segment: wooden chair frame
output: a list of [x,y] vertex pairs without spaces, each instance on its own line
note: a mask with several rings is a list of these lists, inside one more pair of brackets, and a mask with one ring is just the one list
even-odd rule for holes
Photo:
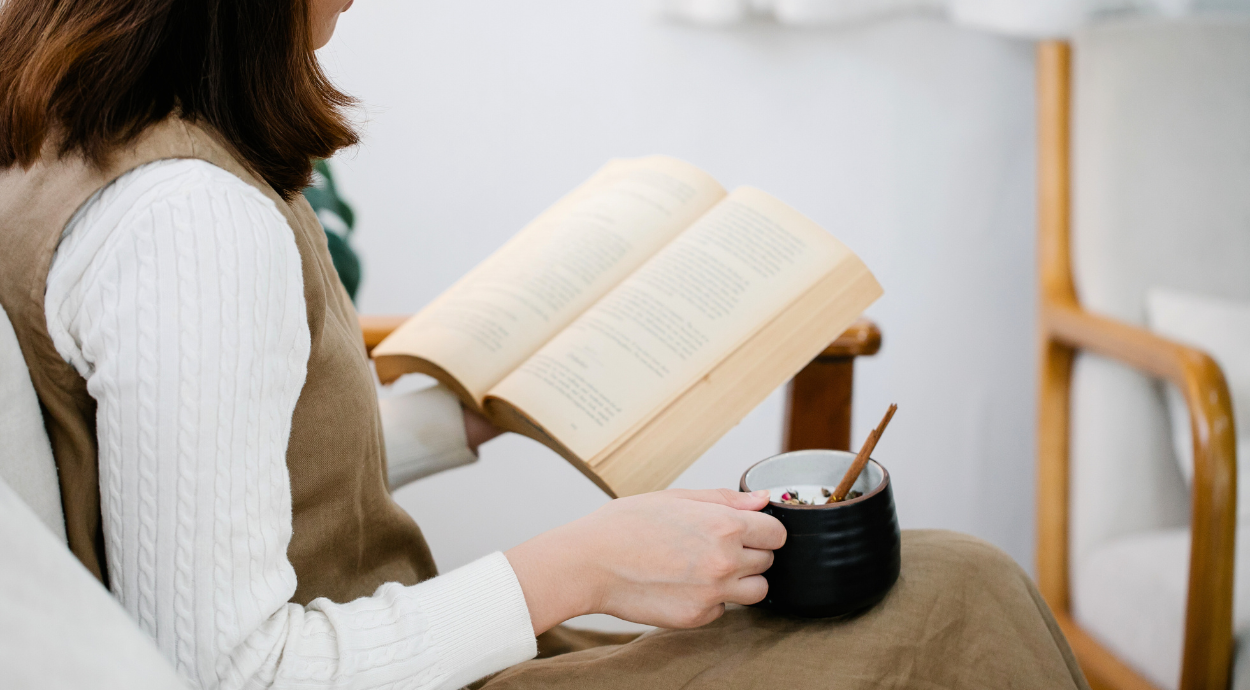
[[[856,357],[877,354],[881,344],[881,332],[871,321],[861,319],[855,323],[794,377],[788,388],[783,443],[784,451],[817,448],[849,450],[850,442],[854,361]],[[359,316],[367,352],[371,350],[408,318],[404,316]]]
[[1046,41],[1039,45],[1037,58],[1039,146],[1040,369],[1038,455],[1038,584],[1094,688],[1150,688],[1154,687],[1081,629],[1071,616],[1069,580],[1069,490],[1070,390],[1074,356],[1079,349],[1097,353],[1174,384],[1184,394],[1190,414],[1195,464],[1192,496],[1190,564],[1180,688],[1223,690],[1229,685],[1233,647],[1232,617],[1236,505],[1235,439],[1230,397],[1223,374],[1212,358],[1203,352],[1160,337],[1141,328],[1084,311],[1074,290],[1070,258],[1071,46],[1064,41]]

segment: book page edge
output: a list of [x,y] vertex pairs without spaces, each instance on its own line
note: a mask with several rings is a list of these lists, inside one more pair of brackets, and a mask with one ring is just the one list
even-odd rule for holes
[[485,401],[486,414],[499,428],[526,436],[548,447],[564,458],[602,490],[612,498],[617,498],[620,494],[609,482],[592,469],[589,465],[556,439],[539,423],[505,399],[488,394]]
[[378,377],[383,384],[390,384],[404,374],[417,373],[429,376],[450,389],[464,404],[480,414],[483,412],[482,404],[450,373],[432,361],[421,357],[405,354],[381,354],[373,357]]

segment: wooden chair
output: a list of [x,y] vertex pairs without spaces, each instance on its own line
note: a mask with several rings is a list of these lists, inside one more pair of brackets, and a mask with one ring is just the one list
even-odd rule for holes
[[[793,378],[788,388],[783,443],[784,451],[819,448],[846,450],[850,448],[852,397],[854,359],[859,356],[869,356],[878,353],[881,343],[881,332],[871,321],[860,319]],[[366,347],[369,352],[408,317],[402,316],[373,316],[361,315],[360,320]]]
[[[1074,285],[1073,240],[1073,210],[1073,170],[1073,141],[1089,143],[1076,135],[1073,114],[1073,45],[1066,42],[1043,42],[1037,52],[1039,145],[1040,373],[1039,395],[1037,553],[1038,584],[1094,688],[1150,688],[1154,686],[1076,622],[1072,604],[1073,536],[1079,529],[1072,516],[1073,475],[1078,472],[1071,463],[1073,371],[1086,351],[1175,385],[1187,400],[1192,431],[1195,468],[1188,522],[1191,534],[1180,687],[1187,690],[1228,688],[1234,648],[1232,625],[1236,512],[1235,440],[1229,392],[1222,371],[1206,353],[1157,336],[1139,326],[1089,310],[1078,297],[1081,275]],[[1177,60],[1187,49],[1191,55],[1211,47],[1199,35],[1181,37],[1182,47],[1158,59]],[[1076,61],[1082,59],[1080,36],[1075,40]],[[1077,95],[1086,94],[1093,84],[1078,84]],[[1178,493],[1178,513],[1183,516],[1183,491]],[[1219,135],[1204,131],[1185,134],[1200,137]],[[1076,224],[1076,233],[1091,231]],[[1202,26],[1183,30],[1207,31]]]

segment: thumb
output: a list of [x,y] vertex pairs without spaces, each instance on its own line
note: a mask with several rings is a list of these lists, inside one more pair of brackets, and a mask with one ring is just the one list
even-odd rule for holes
[[699,490],[687,491],[683,497],[692,500],[721,504],[739,510],[758,511],[769,503],[770,492],[766,490],[761,490],[749,493],[735,491],[728,489],[715,489],[713,490]]

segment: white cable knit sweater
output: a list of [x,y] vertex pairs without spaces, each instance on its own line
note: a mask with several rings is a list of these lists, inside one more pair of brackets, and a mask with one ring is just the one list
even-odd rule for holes
[[[46,297],[47,323],[59,353],[83,375],[96,401],[102,512],[112,592],[183,676],[201,688],[455,688],[535,655],[535,641],[523,595],[507,560],[499,552],[417,586],[384,585],[372,596],[341,605],[320,598],[305,607],[290,603],[297,577],[285,553],[292,533],[292,506],[285,456],[292,414],[303,384],[310,347],[299,255],[290,229],[271,201],[237,178],[201,160],[155,162],[130,172],[96,195],[70,222],[52,265]],[[432,389],[387,404],[383,415],[394,482],[469,461],[458,404],[446,390]]]

